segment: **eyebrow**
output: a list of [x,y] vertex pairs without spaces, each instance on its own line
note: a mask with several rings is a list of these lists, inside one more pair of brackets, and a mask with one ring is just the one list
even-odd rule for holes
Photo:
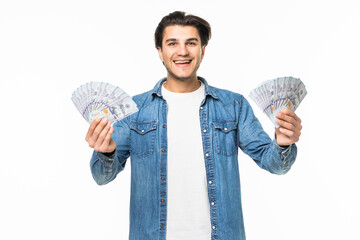
[[[170,38],[165,41],[166,42],[178,41],[178,39],[174,38]],[[200,41],[196,38],[188,38],[190,39],[186,39],[186,41],[195,41],[199,42]]]

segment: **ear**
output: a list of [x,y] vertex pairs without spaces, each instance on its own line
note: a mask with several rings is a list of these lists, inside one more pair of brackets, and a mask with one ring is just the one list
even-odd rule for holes
[[161,48],[159,47],[157,47],[158,52],[160,60],[163,62],[164,62],[163,57],[163,53]]
[[205,52],[206,45],[205,45],[201,47],[202,52],[201,53],[201,61],[203,59]]

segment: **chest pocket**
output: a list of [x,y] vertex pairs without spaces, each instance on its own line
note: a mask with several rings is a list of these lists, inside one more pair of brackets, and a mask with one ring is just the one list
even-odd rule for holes
[[235,121],[225,121],[223,122],[212,122],[212,124],[214,128],[214,135],[216,148],[216,152],[221,155],[228,156],[230,156],[237,152],[237,126]]
[[131,143],[130,152],[138,157],[145,157],[150,155],[153,154],[155,146],[155,139],[157,126],[157,122],[155,121],[153,122],[130,122],[131,136]]

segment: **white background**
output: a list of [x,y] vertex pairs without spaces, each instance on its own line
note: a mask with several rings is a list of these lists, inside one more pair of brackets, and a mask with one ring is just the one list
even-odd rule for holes
[[[164,15],[176,10],[182,10],[205,18],[212,26],[213,35],[198,73],[212,85],[241,93],[247,97],[250,91],[263,81],[282,76],[301,77],[309,93],[296,112],[303,119],[303,131],[298,147],[298,158],[291,171],[283,176],[276,176],[262,170],[246,155],[239,156],[246,233],[249,240],[343,239],[350,240],[360,239],[359,176],[359,112],[358,108],[360,53],[360,8],[356,1],[307,0],[297,1],[282,0],[222,1],[88,1],[74,0],[52,1],[0,1],[0,142],[0,239],[128,239],[130,172],[129,163],[124,171],[109,185],[98,187],[91,177],[89,162],[92,151],[84,140],[88,125],[71,102],[71,94],[80,85],[90,81],[105,81],[119,86],[132,96],[150,89],[166,74],[154,47],[153,34],[158,23]],[[273,136],[272,124],[254,103],[250,101],[265,130]]]

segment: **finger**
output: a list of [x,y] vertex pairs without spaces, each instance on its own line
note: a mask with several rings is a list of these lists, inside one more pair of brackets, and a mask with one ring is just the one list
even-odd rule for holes
[[[280,122],[277,121],[279,125],[284,123],[288,123],[292,124],[296,128],[301,129],[301,121],[299,117],[297,117],[297,116],[292,110],[288,109],[283,109],[282,111],[276,114],[276,118],[280,120]],[[285,126],[283,127],[289,128],[291,126],[287,125],[287,127]]]
[[101,132],[99,128],[99,132],[100,131],[96,139],[95,146],[94,150],[96,148],[100,148],[103,144],[105,138],[111,127],[111,122],[105,120],[106,124],[101,130]]
[[299,140],[299,136],[301,136],[295,132],[285,128],[280,127],[279,129],[280,133],[281,133],[288,137],[291,142],[297,142]]
[[[113,128],[110,124],[110,128],[105,137],[101,147],[100,146],[101,152],[111,152],[115,149],[115,145],[112,139]],[[112,145],[114,146],[111,146]]]
[[112,136],[113,130],[114,130],[112,126],[110,124],[110,128],[106,136],[105,135],[104,143],[110,143],[111,139],[112,141]]
[[284,108],[286,109],[283,109],[279,112],[276,114],[276,117],[286,120],[284,119],[295,119],[294,116],[295,118],[295,114],[292,110],[288,109]]
[[301,120],[294,112],[294,114],[293,118],[297,121],[295,122],[299,122],[301,125]]
[[298,117],[294,111],[286,108],[282,109],[280,113],[282,113],[282,115],[287,116],[289,116],[293,118],[294,119],[296,120],[294,121],[301,123],[301,119]]
[[285,113],[280,112],[276,114],[276,122],[280,125],[287,128],[291,128],[291,126],[295,126],[297,125],[296,121],[292,116],[284,114]]
[[302,128],[301,125],[301,119],[294,113],[296,112],[290,111],[289,114],[295,121],[294,125],[298,128],[302,129],[300,128]]
[[[277,123],[281,126],[278,128],[280,132],[284,134],[288,137],[291,137],[295,135],[299,135],[300,132],[292,125],[287,123],[279,123],[279,122]],[[284,131],[285,130],[287,131]]]
[[91,123],[87,132],[85,139],[88,143],[95,129],[99,123],[100,121],[100,117],[99,119],[98,117],[94,119]]
[[[298,138],[301,134],[301,125],[296,125],[298,124],[293,125],[292,123],[287,122],[277,119],[276,118],[276,122],[280,125],[279,130],[282,130],[279,132],[283,133],[289,137],[297,136],[295,137]],[[287,131],[284,131],[285,130]]]
[[296,131],[299,137],[301,134],[302,126],[301,122],[302,123],[301,119],[295,114],[296,113],[290,110],[288,113],[290,114],[290,116],[296,121],[292,121],[292,123],[295,127],[295,131]]
[[105,118],[101,120],[96,127],[93,132],[89,139],[89,146],[93,148],[94,148],[98,140],[99,136],[103,130],[106,126],[108,122],[108,119]]
[[[298,118],[294,112],[290,110],[291,111],[285,111],[277,114],[276,124],[277,122],[282,129],[284,129],[280,132],[290,137],[297,136],[294,138],[298,138],[301,134],[301,130],[302,128],[300,119]],[[283,131],[286,130],[288,131]]]
[[295,117],[296,115],[294,111],[290,109],[286,108],[283,108],[280,112],[286,115],[290,115],[291,117]]

